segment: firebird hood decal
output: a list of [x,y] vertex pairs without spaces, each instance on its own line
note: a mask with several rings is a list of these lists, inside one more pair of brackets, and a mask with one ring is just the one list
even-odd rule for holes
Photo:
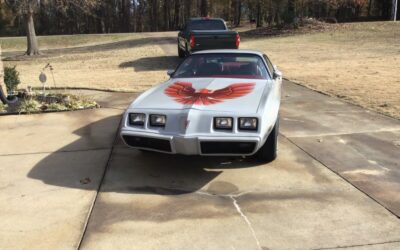
[[189,109],[206,110],[220,112],[243,112],[247,113],[251,112],[256,113],[261,101],[270,91],[272,82],[270,80],[223,78],[182,78],[178,79],[171,79],[166,82],[155,87],[147,91],[131,105],[131,108],[140,109],[157,109],[161,110],[170,109],[178,110]]
[[188,82],[184,82],[178,81],[168,86],[164,91],[165,94],[173,98],[176,102],[188,105],[196,104],[197,105],[210,105],[220,103],[227,99],[234,99],[248,94],[253,90],[255,83],[238,83],[232,84],[224,88],[219,89],[215,90],[210,90],[206,88],[201,89],[197,90],[192,87],[192,83]]

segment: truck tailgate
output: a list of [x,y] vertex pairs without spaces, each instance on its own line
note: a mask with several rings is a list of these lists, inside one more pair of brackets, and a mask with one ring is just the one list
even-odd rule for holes
[[233,31],[227,31],[223,30],[219,31],[212,30],[214,31],[193,31],[191,32],[192,34],[195,38],[195,46],[194,50],[217,49],[236,49],[236,38],[237,32]]

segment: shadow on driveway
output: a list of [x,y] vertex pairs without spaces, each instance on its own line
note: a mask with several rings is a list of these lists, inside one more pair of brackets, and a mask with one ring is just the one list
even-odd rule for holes
[[[176,41],[170,37],[145,37],[143,38],[126,40],[101,44],[84,46],[67,48],[40,50],[44,54],[39,57],[48,57],[57,56],[65,54],[86,53],[101,52],[126,49],[140,47],[152,44],[160,45],[169,44],[173,41]],[[9,52],[3,52],[2,55],[4,57],[3,61],[33,60],[39,58],[36,57],[23,56],[24,51],[13,51]]]
[[[76,189],[97,190],[99,185],[103,185],[102,191],[109,192],[134,193],[148,193],[166,195],[176,195],[194,192],[202,188],[223,172],[223,169],[236,168],[245,168],[259,165],[259,163],[236,157],[209,157],[189,156],[169,155],[150,152],[141,152],[137,150],[127,148],[120,139],[113,142],[117,128],[117,120],[121,116],[112,116],[87,125],[73,132],[81,138],[49,155],[34,166],[28,175],[29,178],[36,179],[50,185]],[[100,183],[102,174],[106,170],[107,159],[113,143],[117,144],[113,148],[108,164],[106,175],[104,183]],[[100,157],[104,157],[103,166],[98,166]],[[110,147],[106,147],[104,141],[110,141]],[[231,187],[218,187],[227,189]]]
[[132,67],[136,72],[145,71],[157,71],[164,70],[175,69],[182,60],[179,57],[175,56],[159,56],[157,57],[145,57],[137,59],[138,60],[124,62],[119,65],[120,68],[130,68]]

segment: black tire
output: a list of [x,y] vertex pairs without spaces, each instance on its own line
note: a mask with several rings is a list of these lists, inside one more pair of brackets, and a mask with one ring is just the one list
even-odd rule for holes
[[185,51],[180,48],[179,45],[179,43],[177,47],[178,47],[178,54],[179,58],[184,58],[186,53],[185,52]]
[[186,43],[185,46],[185,57],[190,56],[190,53],[188,49],[188,45]]
[[264,144],[259,150],[256,155],[256,156],[260,161],[265,162],[270,162],[274,161],[277,157],[277,146],[278,142],[277,140],[279,132],[279,116],[274,127]]

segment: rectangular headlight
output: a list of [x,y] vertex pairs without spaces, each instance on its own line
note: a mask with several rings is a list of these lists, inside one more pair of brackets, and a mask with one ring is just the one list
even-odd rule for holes
[[146,115],[142,113],[130,113],[129,116],[129,123],[130,125],[139,126],[144,126],[146,118]]
[[242,130],[257,130],[258,128],[258,119],[253,117],[246,117],[242,118],[239,118],[239,129]]
[[214,127],[215,129],[232,130],[233,126],[233,118],[227,117],[215,117],[214,120]]
[[153,114],[151,115],[150,116],[150,125],[152,126],[161,127],[165,127],[166,121],[166,115],[161,115]]

